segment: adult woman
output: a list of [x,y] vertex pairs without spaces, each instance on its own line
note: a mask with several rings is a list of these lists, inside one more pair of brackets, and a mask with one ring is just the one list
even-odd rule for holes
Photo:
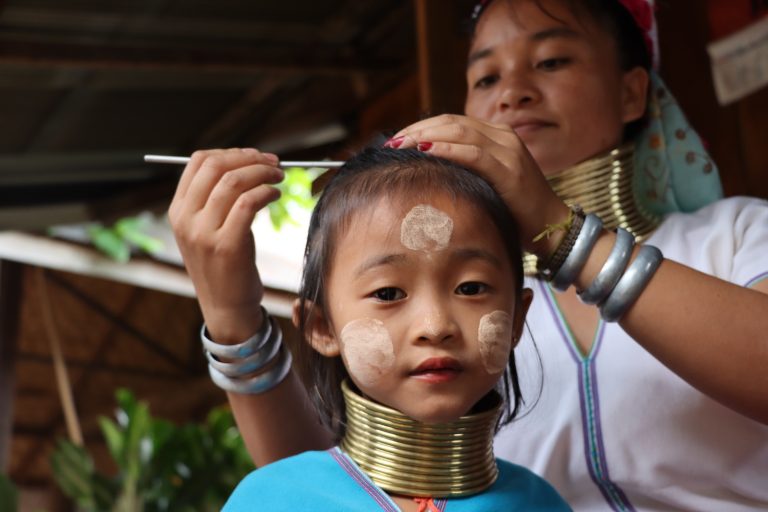
[[[617,234],[603,231],[568,291],[554,295],[547,285],[537,284],[529,320],[540,351],[546,381],[539,402],[532,412],[503,433],[496,453],[543,474],[575,508],[636,508],[749,509],[767,505],[768,492],[760,482],[768,468],[768,395],[768,340],[768,263],[762,255],[768,247],[768,209],[764,202],[735,199],[719,202],[693,215],[670,215],[661,223],[646,214],[633,231],[661,248],[667,258],[617,324],[606,327],[597,308],[581,303],[575,290],[585,291],[599,274],[617,241]],[[565,235],[560,231],[540,238],[535,235],[569,217],[569,208],[547,183],[576,165],[597,158],[620,146],[627,128],[645,112],[649,74],[640,66],[624,66],[617,20],[631,11],[641,30],[649,27],[643,1],[496,1],[482,3],[470,53],[466,116],[442,116],[411,125],[389,142],[396,147],[416,146],[475,169],[495,186],[515,214],[527,250],[547,262]],[[230,207],[255,199],[242,218],[270,199],[264,180],[279,178],[267,157],[229,151],[218,155],[198,154],[185,172],[171,215],[212,336],[224,343],[240,341],[258,328],[262,316],[253,314],[260,299],[258,286],[243,287],[240,275],[234,299],[216,290],[225,271],[189,242],[196,218],[203,233],[212,206],[227,229]],[[240,425],[258,463],[327,442],[322,431],[314,428],[300,402],[300,388],[292,376],[267,394],[250,396],[229,394]],[[236,242],[226,228],[206,238],[216,247],[238,243],[239,260],[227,262],[252,268],[253,259],[242,240],[248,240],[242,228]],[[243,195],[214,185],[219,176],[234,173],[252,185]],[[276,405],[284,417],[265,421],[257,412]],[[255,163],[251,173],[227,170]],[[575,169],[577,179],[595,170]],[[205,201],[210,193],[228,200]],[[190,189],[194,202],[184,200]]]

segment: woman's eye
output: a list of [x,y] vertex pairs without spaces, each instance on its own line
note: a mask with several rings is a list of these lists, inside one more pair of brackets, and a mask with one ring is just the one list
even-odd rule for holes
[[556,58],[546,59],[541,61],[537,64],[537,68],[541,70],[548,71],[553,71],[561,68],[571,62],[569,58],[562,57],[560,58]]
[[456,289],[456,293],[460,295],[476,295],[485,292],[489,288],[485,284],[478,282],[467,282],[459,285]]
[[498,75],[488,75],[481,78],[474,83],[474,88],[481,89],[487,88],[494,84],[498,79]]
[[377,290],[373,292],[372,296],[381,301],[387,302],[399,300],[405,298],[405,293],[400,289],[393,287],[386,287]]

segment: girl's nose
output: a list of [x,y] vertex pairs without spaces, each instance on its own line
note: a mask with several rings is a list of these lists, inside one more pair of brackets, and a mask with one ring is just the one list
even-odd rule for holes
[[456,337],[458,333],[458,325],[454,320],[452,314],[445,308],[436,305],[432,305],[416,315],[417,330],[415,338],[420,342],[433,343],[443,343]]

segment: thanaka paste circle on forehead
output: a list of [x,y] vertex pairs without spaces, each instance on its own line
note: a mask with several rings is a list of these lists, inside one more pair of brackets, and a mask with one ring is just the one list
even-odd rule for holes
[[407,249],[426,251],[440,251],[447,247],[453,231],[453,220],[448,214],[429,205],[423,204],[412,208],[401,223],[401,242]]
[[361,385],[368,386],[374,385],[394,364],[395,358],[393,345],[388,331],[380,320],[367,318],[363,318],[350,321],[345,325],[340,334],[343,355],[349,372]]
[[505,369],[509,361],[509,355],[512,348],[513,324],[511,315],[505,311],[497,310],[483,316],[480,320],[478,328],[478,336],[479,350],[484,367],[489,374],[500,373]]

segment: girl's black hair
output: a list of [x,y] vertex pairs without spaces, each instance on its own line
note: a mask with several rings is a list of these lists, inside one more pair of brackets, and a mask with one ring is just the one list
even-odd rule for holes
[[[628,71],[637,67],[650,70],[652,66],[652,56],[649,50],[646,39],[631,13],[617,0],[563,0],[577,18],[586,14],[594,20],[602,28],[612,35],[617,45],[620,68],[624,71]],[[476,5],[471,15],[469,26],[470,37],[474,38],[477,23],[490,4],[494,1],[511,1],[509,0],[483,0]],[[625,140],[630,140],[638,134],[646,123],[645,117],[626,124],[624,134]],[[555,16],[543,5],[542,0],[533,0],[540,10],[555,20],[562,21]]]
[[[486,181],[460,165],[414,149],[399,150],[380,147],[370,147],[351,157],[328,182],[313,212],[309,226],[302,281],[299,293],[298,328],[305,340],[309,340],[313,308],[318,308],[327,322],[327,281],[338,240],[349,228],[353,214],[364,212],[383,199],[390,203],[423,198],[427,200],[436,193],[446,194],[454,200],[467,201],[488,215],[503,242],[513,269],[516,303],[520,305],[523,283],[522,251],[516,223],[503,201]],[[323,423],[334,431],[338,437],[343,436],[346,420],[344,404],[340,384],[348,375],[340,357],[326,357],[317,352],[306,342],[295,347],[295,363]],[[522,399],[513,350],[500,385],[505,404],[498,428],[510,422],[519,411]]]

